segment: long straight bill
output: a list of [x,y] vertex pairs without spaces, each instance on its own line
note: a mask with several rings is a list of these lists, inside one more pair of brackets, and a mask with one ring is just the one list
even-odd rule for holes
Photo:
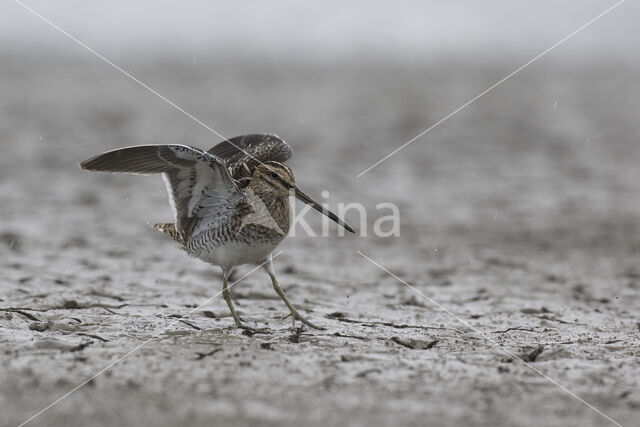
[[336,215],[332,212],[326,209],[301,190],[296,186],[293,187],[294,192],[294,196],[298,199],[309,205],[335,222],[344,228],[351,233],[355,233],[355,230],[346,223]]

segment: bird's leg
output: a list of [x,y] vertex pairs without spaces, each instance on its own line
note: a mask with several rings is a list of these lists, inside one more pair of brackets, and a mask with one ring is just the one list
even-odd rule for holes
[[235,310],[228,288],[228,279],[231,273],[231,269],[223,269],[223,288],[222,293],[225,300],[235,321],[236,327],[240,328],[242,327],[242,323],[239,318]]
[[228,288],[228,279],[231,274],[231,269],[223,269],[223,288],[222,293],[225,300],[235,321],[236,327],[241,329],[248,330],[252,332],[264,332],[268,329],[261,329],[253,328],[243,324],[240,319],[235,310]]
[[295,329],[295,319],[300,320],[304,324],[312,328],[321,330],[325,328],[323,328],[315,325],[303,317],[299,313],[291,303],[281,288],[275,274],[271,259],[270,257],[267,262],[263,266],[263,267],[271,279],[273,287],[276,292],[282,299],[289,309],[292,317],[292,328]]

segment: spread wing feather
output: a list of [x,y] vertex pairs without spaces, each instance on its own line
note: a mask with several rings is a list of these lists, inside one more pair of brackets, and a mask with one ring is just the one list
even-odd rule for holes
[[272,134],[247,134],[249,135],[238,136],[221,142],[207,152],[221,158],[229,169],[234,179],[238,180],[251,174],[256,166],[261,163],[265,163],[269,161],[276,161],[282,164],[292,156],[292,149],[284,140],[277,136]]
[[81,168],[94,171],[107,172],[118,172],[138,174],[152,174],[163,173],[176,219],[176,228],[186,238],[203,230],[219,226],[230,219],[234,212],[237,204],[244,200],[244,197],[231,177],[224,162],[217,156],[189,146],[175,144],[171,145],[146,145],[121,148],[98,155],[81,163]]

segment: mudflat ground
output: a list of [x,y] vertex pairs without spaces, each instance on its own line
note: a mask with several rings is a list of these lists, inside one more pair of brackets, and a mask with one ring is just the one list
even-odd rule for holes
[[[606,425],[612,422],[592,408],[623,425],[635,425],[640,407],[640,175],[639,68],[633,65],[539,61],[359,179],[361,171],[511,71],[519,63],[440,59],[430,64],[347,63],[318,65],[253,61],[215,63],[147,58],[123,65],[138,77],[226,136],[252,132],[275,132],[292,144],[298,184],[317,198],[327,189],[331,206],[354,201],[368,207],[366,224],[352,210],[346,218],[366,235],[317,237],[298,235],[285,241],[275,262],[282,284],[295,304],[325,331],[291,330],[287,312],[262,271],[253,272],[232,288],[241,316],[252,325],[270,328],[270,334],[246,335],[235,329],[222,297],[184,318],[179,318],[221,290],[218,270],[181,254],[167,238],[152,231],[148,224],[171,219],[165,192],[160,178],[90,174],[79,170],[76,163],[103,150],[134,144],[181,142],[208,149],[218,138],[117,72],[92,57],[49,58],[38,53],[3,53],[0,81],[0,425],[18,425],[126,354],[125,358],[31,421],[31,426],[203,425]],[[400,237],[373,236],[373,221],[389,212],[375,206],[388,201],[400,209]],[[357,253],[366,255],[418,290],[422,296]],[[320,218],[309,217],[312,228],[320,232]],[[252,270],[246,265],[235,274],[237,279]]]

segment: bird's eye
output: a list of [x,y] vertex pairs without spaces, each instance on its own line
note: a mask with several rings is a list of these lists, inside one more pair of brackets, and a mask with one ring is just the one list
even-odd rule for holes
[[271,170],[270,175],[273,178],[277,178],[279,176],[277,172],[273,171],[272,172]]

